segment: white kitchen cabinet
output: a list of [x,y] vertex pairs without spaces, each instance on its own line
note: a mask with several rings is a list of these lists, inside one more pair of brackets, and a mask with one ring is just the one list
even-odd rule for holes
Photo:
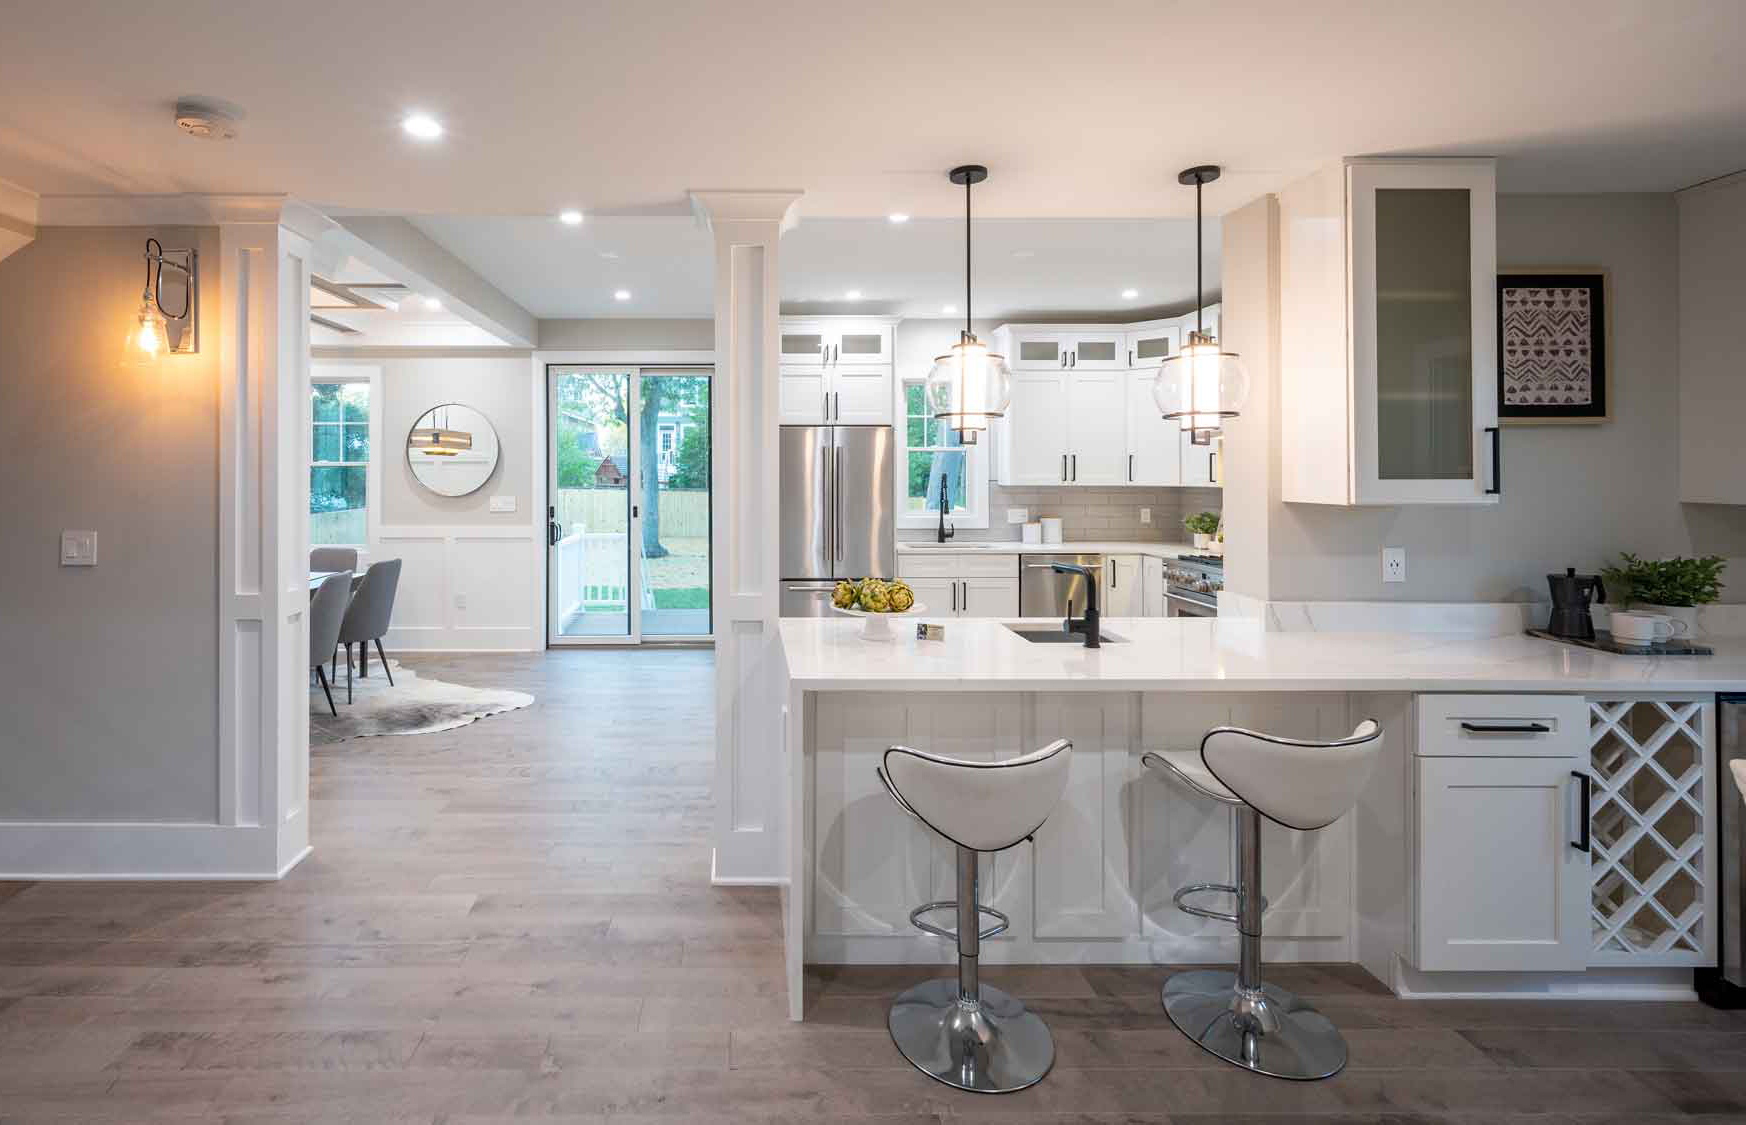
[[1075,329],[1064,332],[1063,339],[1066,356],[1066,367],[1071,371],[1123,371],[1129,366],[1127,358],[1127,333],[1124,326],[1111,329]]
[[1107,617],[1135,617],[1144,615],[1143,578],[1141,565],[1142,557],[1137,555],[1110,555],[1105,558],[1102,580],[1104,599],[1099,611]]
[[1000,439],[997,443],[997,471],[1000,482],[1006,486],[1067,484],[1069,473],[1068,385],[1065,375],[1057,373],[1015,372],[1012,383],[1012,399],[1005,416],[999,423]]
[[1129,482],[1138,485],[1173,486],[1183,484],[1182,430],[1178,421],[1165,419],[1152,394],[1155,367],[1128,372],[1125,377],[1127,389],[1127,438]]
[[1215,487],[1219,484],[1218,462],[1219,438],[1215,436],[1206,445],[1194,444],[1192,432],[1180,430],[1178,424],[1179,452],[1181,463],[1181,484],[1188,486]]
[[1590,855],[1577,847],[1582,841],[1579,758],[1418,758],[1418,913],[1416,966],[1422,970],[1581,970],[1587,966],[1589,950]]
[[1129,368],[1145,368],[1152,372],[1163,362],[1179,353],[1183,334],[1179,319],[1172,318],[1130,326],[1127,333]]
[[1052,325],[1017,328],[1004,326],[996,331],[994,350],[1006,356],[1010,368],[1015,371],[1118,371],[1128,368],[1128,334],[1125,326],[1097,327]]
[[1280,194],[1280,392],[1282,495],[1286,501],[1340,505],[1495,504],[1501,489],[1496,403],[1497,368],[1495,166],[1490,159],[1352,159],[1290,186]]
[[1141,617],[1168,617],[1166,594],[1167,581],[1165,571],[1167,565],[1166,560],[1152,556],[1144,556],[1141,560]]
[[917,601],[927,606],[926,618],[970,617],[1017,617],[1019,612],[1018,555],[973,550],[967,551],[938,550],[923,552],[899,552],[898,573],[915,591]]
[[782,318],[779,322],[779,350],[781,364],[814,364],[825,367],[888,366],[893,363],[893,337],[895,320],[891,318],[822,317],[818,318]]
[[1580,697],[1451,694],[1419,696],[1415,787],[1417,812],[1416,936],[1413,961],[1420,970],[1578,971],[1588,965],[1590,946],[1591,841],[1588,830],[1587,705]]
[[1038,695],[1034,707],[1037,745],[1059,737],[1074,742],[1062,800],[1034,836],[1034,937],[1041,939],[1137,937],[1141,922],[1133,885],[1127,790],[1134,779],[1130,707],[1094,694]]
[[1126,372],[1072,370],[1067,374],[1068,396],[1067,418],[1069,467],[1068,483],[1084,485],[1121,485],[1129,482]]

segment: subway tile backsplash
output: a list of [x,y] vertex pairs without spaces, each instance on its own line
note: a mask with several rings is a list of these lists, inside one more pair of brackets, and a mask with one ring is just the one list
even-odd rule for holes
[[[1212,488],[1171,488],[1007,487],[990,484],[990,527],[986,529],[959,528],[956,537],[968,541],[1015,540],[1021,537],[1021,527],[1006,523],[1007,508],[1026,507],[1032,522],[1046,516],[1062,518],[1065,540],[1099,540],[1184,542],[1189,537],[1181,522],[1186,515],[1201,511],[1221,511],[1223,490]],[[927,540],[934,533],[916,529],[899,529],[899,540]],[[1151,509],[1151,523],[1142,525],[1138,514],[1141,508]]]

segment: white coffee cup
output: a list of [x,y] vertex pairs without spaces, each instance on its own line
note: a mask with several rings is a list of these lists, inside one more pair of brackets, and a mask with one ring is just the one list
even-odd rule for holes
[[1648,645],[1677,636],[1686,631],[1685,623],[1665,615],[1634,611],[1615,611],[1610,615],[1612,636],[1620,643],[1634,645]]

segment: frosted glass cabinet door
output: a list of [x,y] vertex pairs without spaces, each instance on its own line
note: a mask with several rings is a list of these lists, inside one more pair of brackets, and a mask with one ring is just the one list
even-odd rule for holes
[[1495,194],[1493,170],[1489,164],[1421,161],[1410,164],[1358,163],[1348,166],[1348,201],[1352,249],[1352,330],[1357,437],[1356,490],[1359,503],[1437,502],[1480,503],[1496,498],[1491,427],[1496,427]]

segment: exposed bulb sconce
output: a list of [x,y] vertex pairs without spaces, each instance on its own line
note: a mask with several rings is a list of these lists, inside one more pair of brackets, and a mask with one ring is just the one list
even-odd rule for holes
[[1153,384],[1153,396],[1165,419],[1179,420],[1182,431],[1191,431],[1195,444],[1202,444],[1221,429],[1226,419],[1238,417],[1249,392],[1249,377],[1237,354],[1223,350],[1212,333],[1204,331],[1204,299],[1202,291],[1202,186],[1219,178],[1221,168],[1211,165],[1189,168],[1179,173],[1178,182],[1196,189],[1196,330],[1190,333],[1188,343],[1160,367]]
[[[135,367],[150,367],[165,355],[198,353],[197,253],[193,248],[164,250],[156,238],[147,238],[145,255],[146,269],[145,284],[138,310],[129,327],[124,343],[123,365]],[[163,289],[165,268],[172,270],[172,294],[178,282],[182,291],[182,301],[170,301],[177,311],[165,307]]]

